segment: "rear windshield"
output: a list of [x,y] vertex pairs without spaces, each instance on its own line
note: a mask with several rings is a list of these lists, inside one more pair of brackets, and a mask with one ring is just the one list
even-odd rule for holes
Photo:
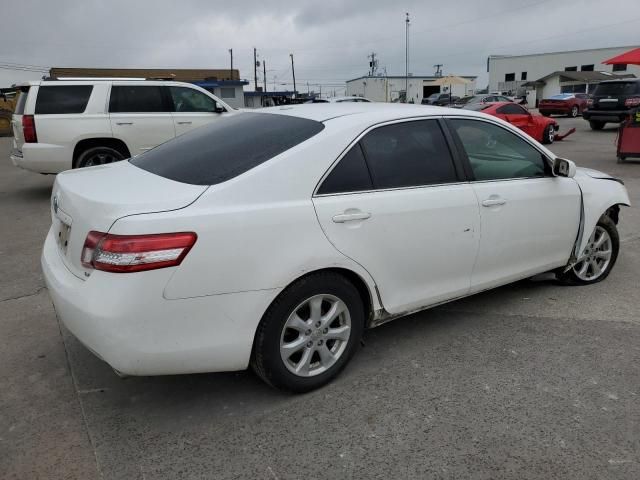
[[600,83],[596,88],[594,95],[632,95],[640,92],[640,82],[612,82],[608,83]]
[[35,110],[35,114],[75,114],[84,112],[93,89],[93,85],[60,85],[58,86],[40,86],[38,91]]
[[572,94],[558,94],[550,97],[550,99],[558,100],[562,100],[569,99],[573,98],[575,96]]
[[29,87],[21,87],[19,91],[15,108],[14,113],[21,116],[24,112],[26,102],[29,90]]
[[210,124],[180,136],[130,160],[132,164],[147,171],[172,180],[193,185],[211,185],[221,183],[237,176],[263,163],[319,133],[325,126],[320,122],[291,116],[260,113],[239,113],[219,118]]

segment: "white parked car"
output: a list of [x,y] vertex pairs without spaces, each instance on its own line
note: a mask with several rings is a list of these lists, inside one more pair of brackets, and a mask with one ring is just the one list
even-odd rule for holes
[[34,81],[19,85],[20,93],[12,120],[14,140],[10,158],[15,166],[43,174],[54,174],[65,170],[114,162],[137,155],[190,130],[237,112],[208,91],[188,83],[134,79],[83,79],[79,80],[50,80]]
[[183,135],[129,161],[62,173],[57,177],[52,194],[52,223],[41,258],[46,282],[60,319],[80,341],[122,374],[153,375],[245,369],[250,364],[267,383],[290,391],[306,391],[326,383],[347,364],[365,330],[406,314],[551,270],[567,283],[590,284],[606,278],[615,263],[620,245],[616,226],[620,205],[630,205],[623,183],[601,172],[577,168],[573,162],[558,157],[512,125],[480,113],[438,107],[350,103],[342,105],[304,105],[272,108],[236,116]]

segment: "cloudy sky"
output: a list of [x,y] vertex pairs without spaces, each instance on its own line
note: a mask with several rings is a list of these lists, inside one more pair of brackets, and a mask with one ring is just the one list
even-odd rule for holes
[[290,52],[294,54],[298,89],[318,89],[339,91],[344,81],[368,73],[368,53],[376,52],[380,68],[391,74],[405,74],[405,12],[410,12],[410,73],[433,74],[433,64],[441,63],[445,74],[479,75],[478,86],[487,85],[486,59],[489,54],[514,54],[640,44],[640,0],[454,0],[450,1],[376,0],[226,0],[38,0],[2,1],[2,26],[0,30],[0,86],[7,86],[17,81],[40,78],[41,71],[53,66],[84,67],[167,67],[226,68],[229,64],[228,49],[233,48],[235,65],[243,78],[253,80],[253,47],[257,47],[260,60],[266,60],[268,87],[291,88]]

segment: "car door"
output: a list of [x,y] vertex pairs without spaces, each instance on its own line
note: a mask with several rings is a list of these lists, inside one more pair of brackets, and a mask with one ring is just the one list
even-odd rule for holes
[[149,84],[139,81],[135,83],[114,83],[111,88],[109,103],[109,117],[113,136],[122,140],[126,143],[132,156],[142,153],[162,143],[175,137],[174,124],[169,104],[160,85]]
[[525,132],[533,138],[536,138],[536,125],[532,118],[530,113],[521,106],[514,103],[510,103],[500,106],[496,111],[499,117],[510,123]]
[[578,185],[573,179],[553,176],[549,162],[541,151],[531,142],[495,123],[484,120],[455,118],[447,121],[466,155],[472,179],[471,184],[480,204],[481,228],[480,243],[477,260],[472,274],[471,292],[478,291],[546,271],[566,264],[578,233],[581,210],[581,195]]
[[466,294],[470,287],[470,277],[478,246],[479,208],[472,187],[461,179],[461,167],[456,167],[438,119],[399,122],[373,128],[351,146],[321,183],[313,198],[319,222],[330,242],[341,252],[367,269],[375,280],[385,308],[391,314],[405,312]]
[[218,104],[214,98],[200,91],[190,87],[180,86],[167,86],[172,105],[172,115],[177,136],[195,128],[202,126],[219,119],[225,114],[226,110],[223,106]]

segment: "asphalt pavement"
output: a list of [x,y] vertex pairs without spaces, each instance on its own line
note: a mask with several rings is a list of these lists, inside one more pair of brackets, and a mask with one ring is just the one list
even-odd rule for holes
[[39,264],[40,250],[50,223],[48,205],[53,178],[15,169],[7,158],[11,139],[0,139],[0,478],[7,479],[462,479],[640,479],[640,281],[640,162],[615,163],[615,127],[592,133],[584,120],[558,118],[562,130],[575,126],[578,132],[552,146],[552,150],[583,165],[623,178],[635,206],[622,210],[620,226],[622,245],[617,265],[607,280],[589,287],[564,287],[543,275],[401,319],[366,333],[364,345],[341,376],[327,387],[305,395],[288,395],[268,388],[250,372],[120,379],[110,368],[79,344],[59,323],[44,285]]

